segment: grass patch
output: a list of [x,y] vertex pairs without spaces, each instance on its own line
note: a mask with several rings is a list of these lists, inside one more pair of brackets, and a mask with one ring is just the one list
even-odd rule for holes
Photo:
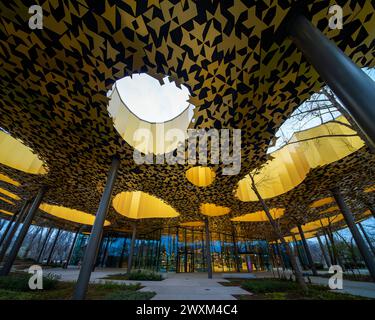
[[152,272],[148,272],[144,271],[137,270],[139,271],[131,272],[129,275],[125,273],[123,273],[108,275],[104,278],[102,279],[121,280],[127,280],[148,281],[162,281],[163,279],[163,275]]
[[239,281],[242,288],[253,294],[251,295],[234,295],[235,298],[239,300],[372,300],[368,298],[332,291],[325,286],[308,284],[308,293],[302,291],[297,283],[289,280],[273,279],[259,279],[243,280],[237,279],[233,284],[234,286],[238,286]]
[[[44,277],[44,290],[30,290],[28,286],[28,281],[31,275],[26,273],[16,272],[18,273],[13,273],[6,277],[0,277],[0,300],[67,300],[72,298],[75,283],[58,281],[56,277],[50,276]],[[156,294],[153,292],[139,292],[138,290],[143,287],[139,283],[133,284],[120,284],[109,281],[102,283],[89,285],[86,297],[87,300],[149,300]]]

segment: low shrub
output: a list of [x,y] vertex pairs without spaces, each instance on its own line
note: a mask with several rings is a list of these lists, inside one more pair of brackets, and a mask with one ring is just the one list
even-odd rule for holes
[[137,270],[139,271],[134,271],[130,273],[130,275],[124,273],[108,275],[105,279],[120,280],[128,280],[149,281],[159,281],[163,280],[163,275],[152,272]]
[[[32,275],[24,272],[20,273],[13,273],[7,276],[0,277],[0,288],[2,289],[14,291],[32,291],[29,287],[29,280]],[[47,274],[49,275],[43,276],[43,290],[50,290],[55,288],[58,282],[58,276],[51,274]]]
[[280,292],[294,290],[298,289],[298,284],[294,282],[286,280],[261,279],[255,279],[257,280],[252,280],[244,281],[241,286],[243,288],[253,293],[261,293]]

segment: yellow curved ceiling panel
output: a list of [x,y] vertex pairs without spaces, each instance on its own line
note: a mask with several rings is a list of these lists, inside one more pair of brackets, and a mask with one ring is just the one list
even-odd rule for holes
[[318,213],[322,214],[331,213],[336,211],[340,211],[340,208],[337,206],[333,206],[329,208]]
[[9,197],[10,198],[14,199],[15,200],[20,200],[20,197],[13,193],[7,190],[0,187],[0,193]]
[[179,213],[172,207],[164,202],[160,199],[147,193],[140,191],[133,191],[131,192],[122,192],[116,195],[113,200],[112,204],[115,210],[120,214],[133,219],[156,218],[170,218],[179,216]]
[[[52,205],[47,203],[42,203],[39,208],[41,210],[49,214],[62,219],[81,224],[88,225],[93,225],[95,220],[95,215],[89,214],[85,212],[65,207],[56,205]],[[110,222],[106,220],[104,224],[104,226],[106,226],[110,225]]]
[[[323,227],[330,226],[328,225],[333,224],[339,222],[345,218],[342,216],[344,215],[340,214],[335,216],[327,218],[324,218],[310,222],[302,226],[302,231],[307,232],[314,231]],[[297,227],[295,227],[290,231],[293,233],[297,233],[299,232]]]
[[205,203],[201,205],[200,210],[202,214],[209,216],[221,216],[229,213],[230,212],[230,208],[222,206],[220,206],[210,203]]
[[375,190],[375,185],[373,186],[368,187],[363,191],[366,193],[374,192]]
[[[306,239],[308,239],[316,237],[316,231],[312,231],[314,232],[308,232],[304,233]],[[284,237],[284,240],[288,242],[290,242],[294,241],[293,237],[291,236],[286,236],[288,237]],[[301,240],[301,236],[299,234],[295,234],[294,237],[297,238],[295,239],[299,241]]]
[[[268,217],[264,211],[258,211],[256,212],[250,213],[240,216],[231,219],[232,221],[241,222],[260,222],[269,221]],[[285,212],[285,208],[272,208],[271,210],[270,208],[271,217],[272,215],[273,219],[278,219],[283,216]]]
[[20,187],[20,183],[17,181],[4,174],[1,174],[0,172],[0,180],[13,185],[18,187],[19,185]]
[[198,166],[191,168],[186,171],[186,177],[190,183],[200,187],[204,187],[209,185],[214,181],[215,177],[215,171],[208,167]]
[[315,201],[309,206],[312,208],[317,208],[331,203],[335,201],[333,197],[326,197],[328,198],[323,198]]
[[19,141],[8,134],[0,130],[0,163],[10,167],[27,173],[36,174],[44,174],[47,172],[42,162],[37,155],[32,152],[32,150]]
[[0,213],[6,214],[7,215],[11,215],[11,216],[15,214],[6,210],[0,209]]
[[191,227],[202,227],[204,226],[204,222],[202,221],[189,221],[191,222],[186,222],[180,223],[180,226]]
[[[337,161],[351,154],[364,146],[364,142],[357,136],[349,137],[312,138],[327,135],[350,135],[356,133],[346,126],[330,122],[302,131],[294,133],[290,141],[291,143],[272,153],[271,152],[272,159],[267,162],[259,171],[254,178],[257,188],[261,195],[265,199],[272,198],[290,191],[304,180],[307,174],[311,169]],[[257,197],[251,188],[251,181],[248,175],[237,184],[236,195],[241,201],[258,201]],[[335,120],[348,124],[347,120],[341,116]]]
[[170,152],[176,149],[179,143],[184,142],[187,137],[187,130],[193,115],[189,107],[179,115],[173,119],[162,123],[152,123],[141,119],[131,112],[122,100],[115,86],[111,94],[108,106],[108,111],[113,120],[115,129],[127,143],[139,151],[145,154],[151,153],[156,154],[162,154]]
[[12,205],[16,204],[15,203],[5,198],[0,196],[0,200]]

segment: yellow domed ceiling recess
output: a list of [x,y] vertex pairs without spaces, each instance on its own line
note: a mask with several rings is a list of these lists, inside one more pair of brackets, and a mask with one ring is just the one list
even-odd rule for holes
[[[251,213],[250,213],[240,216],[231,219],[232,221],[241,222],[260,222],[269,221],[268,217],[264,211],[259,211]],[[270,208],[271,217],[272,215],[273,219],[278,219],[284,215],[285,209],[283,208],[272,208],[271,210]]]
[[204,226],[204,222],[202,221],[189,221],[191,222],[186,222],[180,223],[180,226],[187,227],[202,227]]
[[200,210],[202,214],[209,216],[220,216],[228,214],[230,212],[230,208],[213,204],[211,203],[205,203],[200,206]]
[[[314,139],[312,138],[324,135],[351,135],[356,133],[346,126],[336,123],[328,122],[321,125],[302,131],[294,133],[290,141],[291,143],[272,153],[271,152],[272,159],[267,162],[265,166],[261,168],[254,178],[258,191],[264,199],[272,198],[285,193],[291,190],[302,182],[310,170],[319,166],[326,165],[339,160],[349,155],[363,147],[364,143],[358,136],[344,137],[328,137]],[[251,180],[248,175],[237,184],[236,195],[241,201],[258,201],[257,197],[251,188]],[[335,120],[348,124],[347,120],[341,116]]]
[[0,130],[0,163],[10,167],[27,173],[36,174],[44,174],[47,172],[43,164],[43,163],[33,151],[21,142],[14,138],[10,135]]
[[333,206],[325,210],[318,212],[321,214],[331,213],[336,211],[340,211],[340,208],[337,206]]
[[0,200],[12,205],[16,204],[14,202],[9,200],[5,198],[0,196]]
[[375,190],[375,185],[373,186],[368,187],[363,191],[366,193],[374,192]]
[[120,214],[133,219],[156,218],[170,218],[179,216],[179,213],[172,207],[164,202],[160,199],[154,196],[144,192],[140,191],[133,191],[129,192],[122,192],[116,195],[113,200],[112,204],[115,210]]
[[186,177],[190,183],[200,187],[205,187],[211,184],[214,180],[216,175],[214,170],[208,167],[198,166],[190,168],[186,172]]
[[20,200],[20,197],[13,193],[0,187],[0,194],[2,194],[8,196],[8,197],[13,199],[16,200]]
[[0,180],[18,187],[19,185],[20,187],[20,183],[17,181],[4,174],[1,174],[0,172]]
[[[340,214],[335,216],[327,218],[324,218],[310,222],[302,226],[302,231],[307,232],[314,231],[323,227],[330,226],[328,225],[333,224],[339,222],[345,218],[342,216],[344,215]],[[298,227],[294,227],[291,231],[293,233],[299,233]]]
[[[81,211],[65,207],[46,203],[42,203],[39,208],[41,210],[45,212],[58,218],[81,224],[88,225],[93,225],[95,220],[95,215],[94,215]],[[109,226],[110,222],[106,220],[104,224],[104,226]]]
[[323,198],[315,201],[311,204],[310,205],[311,208],[318,208],[334,202],[335,201],[333,197],[326,197],[328,198]]
[[116,87],[115,86],[110,96],[110,100],[108,106],[108,111],[112,118],[116,130],[127,143],[142,153],[146,154],[150,153],[157,154],[162,154],[170,152],[176,149],[179,143],[184,143],[187,136],[187,130],[193,115],[189,107],[174,119],[160,123],[153,123],[140,119],[133,113],[129,109],[122,100]]
[[6,214],[7,215],[11,215],[11,216],[15,214],[6,210],[0,209],[0,213]]

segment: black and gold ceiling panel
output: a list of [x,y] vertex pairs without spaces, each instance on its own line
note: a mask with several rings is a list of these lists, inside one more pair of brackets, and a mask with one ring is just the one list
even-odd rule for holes
[[[121,157],[121,166],[115,188],[114,194],[126,191],[142,191],[161,199],[181,214],[177,218],[140,220],[139,224],[149,230],[158,226],[203,219],[199,209],[203,202],[231,208],[231,215],[210,218],[213,226],[227,226],[230,218],[262,209],[255,203],[241,203],[232,195],[236,185],[247,173],[267,160],[266,151],[277,130],[292,111],[323,85],[318,75],[286,35],[284,26],[295,10],[301,11],[323,32],[360,66],[375,66],[374,47],[375,1],[261,1],[194,1],[190,0],[176,1],[96,1],[92,0],[62,1],[55,0],[43,1],[12,0],[0,3],[0,126],[33,150],[48,167],[48,173],[42,176],[28,174],[1,165],[0,172],[20,182],[18,193],[25,199],[33,195],[41,184],[49,185],[46,202],[92,213],[96,212],[112,156],[116,154]],[[222,165],[207,164],[215,171],[215,180],[203,189],[188,182],[186,172],[192,165],[136,165],[133,161],[133,148],[125,142],[117,132],[107,110],[107,92],[119,78],[139,72],[146,72],[158,79],[168,76],[178,84],[182,83],[190,89],[190,102],[196,106],[190,128],[233,128],[242,130],[242,158],[240,174],[233,176],[222,176]],[[352,156],[336,165],[332,165],[311,171],[312,181],[320,181],[322,176],[331,180],[353,172],[340,165],[346,162],[369,179],[366,162],[363,169],[356,166],[362,157],[369,157],[365,151],[361,150],[359,160]],[[319,182],[310,189],[308,176],[307,182],[278,199],[272,201],[277,205],[290,206],[291,199],[303,199],[320,195]],[[345,28],[341,31],[328,29],[327,13],[329,6],[336,3],[343,6]],[[36,3],[43,7],[43,30],[30,30],[28,8]],[[108,219],[113,228],[127,228],[131,220],[118,214],[111,208]],[[251,228],[251,237],[270,233],[269,226],[261,222],[241,228]],[[291,224],[287,210],[281,223]]]

